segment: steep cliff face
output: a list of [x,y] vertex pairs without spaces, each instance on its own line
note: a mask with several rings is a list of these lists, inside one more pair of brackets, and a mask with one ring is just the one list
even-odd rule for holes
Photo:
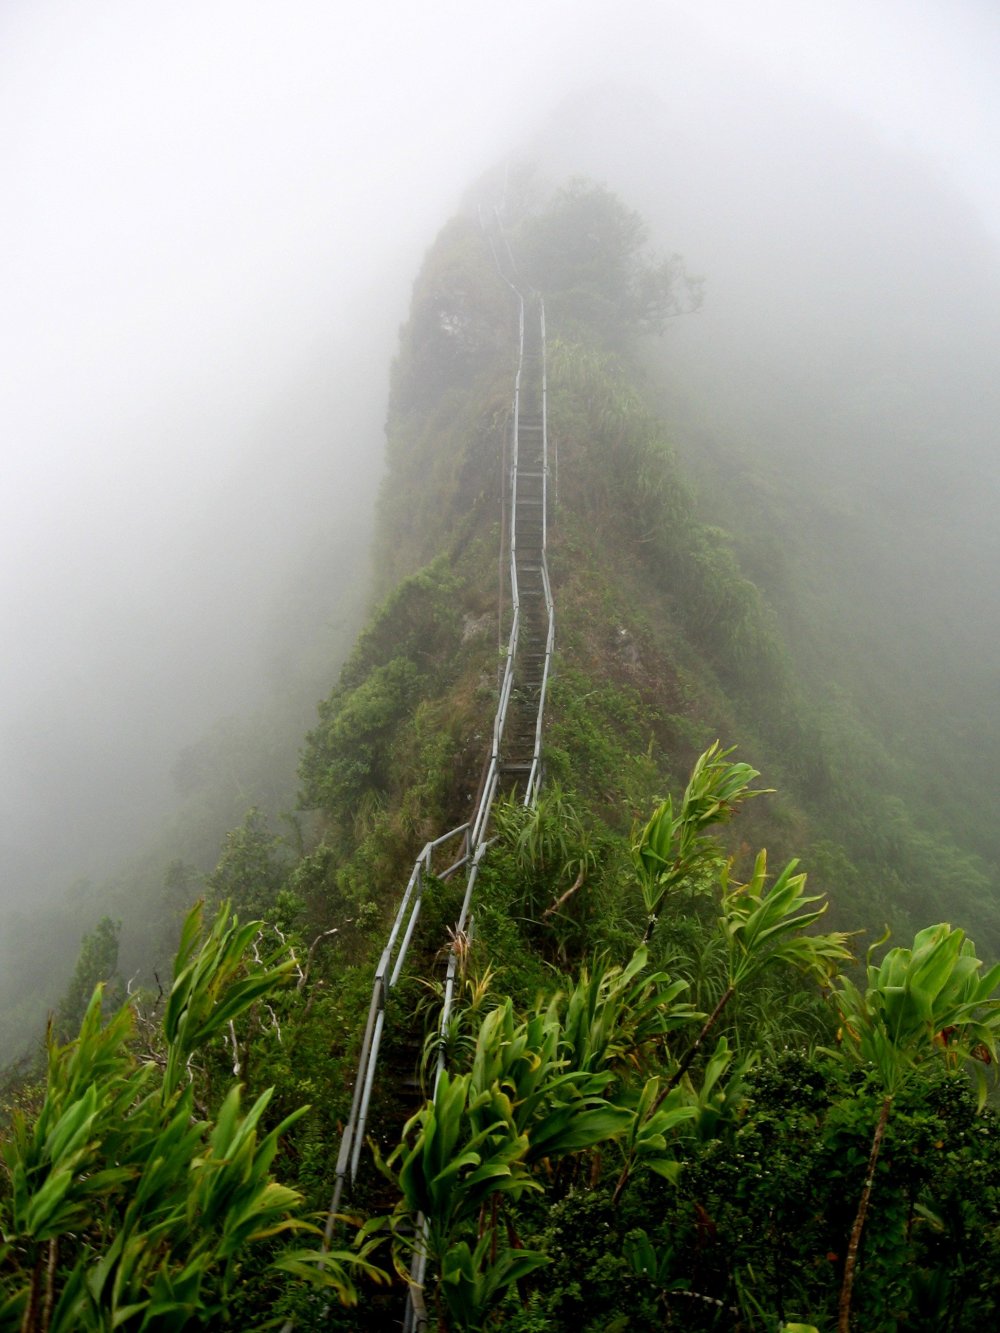
[[[982,868],[924,830],[888,788],[872,737],[805,679],[763,591],[745,572],[732,537],[701,520],[640,367],[644,340],[699,299],[681,263],[650,253],[642,220],[603,188],[575,181],[546,205],[507,211],[503,241],[522,281],[548,284],[549,568],[556,603],[557,647],[543,733],[545,784],[535,807],[498,799],[476,889],[474,933],[458,928],[459,879],[426,873],[407,961],[387,985],[380,958],[416,852],[470,817],[487,758],[511,615],[504,565],[517,306],[497,264],[498,231],[465,214],[448,223],[426,257],[394,367],[375,557],[377,602],[304,744],[296,840],[276,837],[259,810],[251,810],[200,888],[266,924],[240,938],[229,963],[238,987],[260,967],[259,942],[273,936],[283,960],[267,999],[218,1029],[187,1070],[204,1106],[228,1104],[233,1077],[272,1098],[266,1114],[286,1131],[275,1168],[300,1191],[286,1203],[318,1215],[345,1174],[341,1136],[363,1089],[368,1113],[349,1208],[371,1218],[375,1258],[401,1268],[413,1252],[415,1218],[427,1218],[425,1294],[442,1328],[554,1333],[569,1326],[714,1329],[720,1318],[832,1321],[841,1283],[840,1258],[876,1121],[886,1133],[884,1069],[864,1053],[881,1004],[875,968],[867,1000],[834,973],[849,962],[845,929],[968,916],[987,954],[997,921]],[[968,1200],[968,1179],[997,1138],[952,1065],[995,1054],[1000,1011],[978,1003],[975,1025],[960,1004],[946,1021],[914,1021],[913,1068],[948,1057],[948,1069],[908,1083],[878,1185],[895,1202],[870,1225],[855,1308],[875,1328],[939,1281],[957,1321],[972,1307],[949,1296],[932,1217],[962,1216],[961,1265],[995,1270],[996,1209],[989,1189]],[[265,1268],[271,1232],[260,1232],[262,1258],[241,1270],[230,1313],[240,1326],[287,1313],[300,1328],[381,1329],[400,1318],[403,1284],[342,1315]],[[944,926],[919,938],[919,950],[956,961],[959,990],[980,965]],[[98,940],[84,951],[64,1013],[91,991]],[[162,914],[199,888],[197,875],[172,865]],[[445,964],[456,968],[460,1001],[441,1029],[439,1002]],[[831,932],[820,933],[821,899],[809,896],[790,856],[802,856],[812,894],[829,892]],[[369,1084],[358,1059],[377,1026],[383,1044]],[[717,737],[762,771],[771,792],[751,792],[755,769],[718,751]],[[344,1248],[328,1264],[346,1282],[358,1256]],[[974,1308],[988,1326],[998,1299],[985,1289]],[[832,1054],[838,1028],[861,1069]],[[390,1159],[384,1185],[364,1141]],[[909,951],[896,950],[888,974],[911,966]],[[212,929],[228,941],[227,907]]]
[[[669,316],[694,308],[701,293],[678,259],[657,260],[641,219],[606,190],[577,180],[541,207],[509,216],[507,234],[515,264],[548,296],[549,421],[555,501],[550,556],[558,613],[556,671],[546,729],[547,771],[609,829],[621,834],[654,793],[677,784],[699,751],[720,735],[760,766],[782,793],[754,811],[762,840],[812,856],[812,868],[841,922],[874,925],[966,910],[980,918],[980,935],[1000,938],[988,875],[954,848],[945,854],[882,781],[877,744],[858,724],[849,705],[799,678],[766,597],[742,569],[731,537],[699,520],[665,423],[647,406],[657,387],[644,378],[644,344]],[[470,212],[445,226],[419,274],[393,375],[376,552],[379,589],[389,596],[376,613],[308,742],[303,768],[305,802],[326,811],[328,837],[350,864],[389,865],[430,833],[465,818],[490,726],[505,612],[500,569],[504,455],[513,375],[514,304],[480,224]],[[362,892],[355,871],[336,874]]]
[[[386,1033],[373,1081],[368,1128],[396,1165],[396,1255],[407,1253],[412,1218],[431,1217],[424,1293],[445,1328],[611,1326],[618,1317],[659,1328],[668,1297],[640,1286],[651,1279],[709,1293],[684,1327],[708,1329],[720,1308],[787,1317],[782,1282],[796,1283],[796,1310],[821,1320],[835,1307],[842,1276],[829,1257],[851,1226],[830,1163],[845,1151],[864,1162],[875,1092],[813,1047],[836,1043],[834,1011],[821,994],[849,956],[842,934],[816,935],[822,902],[805,896],[790,855],[802,856],[811,890],[830,894],[829,925],[874,930],[968,912],[987,953],[998,922],[983,869],[929,834],[887,787],[873,739],[801,674],[764,593],[742,568],[732,537],[700,519],[640,369],[642,341],[698,295],[679,261],[659,262],[647,251],[642,221],[602,188],[575,181],[546,207],[507,216],[505,237],[519,272],[543,289],[549,275],[548,414],[553,511],[547,551],[556,607],[557,652],[544,729],[545,788],[533,812],[500,800],[476,892],[474,937],[454,929],[460,891],[432,878],[399,989],[374,987]],[[330,1085],[326,1124],[346,1118],[366,989],[417,848],[469,817],[487,749],[509,616],[502,564],[514,311],[487,234],[468,216],[446,226],[419,276],[393,382],[376,558],[384,596],[305,745],[302,800],[321,811],[321,842],[295,872],[306,915],[342,930],[323,965],[331,1012],[323,1019],[345,1086]],[[444,1185],[468,1140],[477,1165],[492,1149],[481,1107],[511,1122],[526,1169],[521,1178],[498,1146],[481,1177],[512,1182],[507,1203],[474,1195],[479,1171],[466,1172],[454,1209]],[[719,736],[779,789],[749,803],[719,840],[698,841],[697,820],[726,823],[735,806],[710,786],[750,775],[710,748]],[[553,1132],[535,1095],[542,1070],[590,1090],[549,1112],[591,1120],[566,1129],[569,1151],[531,1149]],[[691,1182],[679,1192],[629,1179],[643,1152],[689,1115],[700,1124],[659,1174]],[[742,1294],[740,1274],[764,1262],[757,1241],[779,1213],[788,1229],[775,1290]],[[773,1120],[811,1128],[774,1172],[747,1166],[740,1134],[768,1143]],[[902,1283],[912,1259],[871,1264],[860,1308],[880,1310],[886,1283]],[[435,1027],[443,966],[457,958],[463,1000],[439,1039]],[[351,1199],[372,1214],[388,1206],[371,1174],[358,1176]],[[697,758],[715,778],[675,799]],[[674,816],[693,836],[648,850]],[[352,1327],[378,1327],[389,1317],[374,1299]],[[423,1042],[424,1103],[407,1100]],[[937,1115],[929,1083],[915,1098],[918,1119]],[[792,1186],[808,1176],[808,1220]],[[594,1072],[619,1040],[622,1064]],[[435,1085],[431,1069],[440,1051],[449,1074]],[[697,1025],[674,1041],[659,1024]],[[530,1271],[531,1300],[512,1289]],[[700,1265],[703,1244],[713,1253],[711,1276]],[[656,868],[643,889],[643,854]],[[733,1225],[717,1242],[715,1216]],[[776,941],[808,926],[784,951]]]

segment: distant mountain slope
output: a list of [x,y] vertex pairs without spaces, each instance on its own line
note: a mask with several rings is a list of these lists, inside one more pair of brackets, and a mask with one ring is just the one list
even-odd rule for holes
[[943,167],[880,142],[868,127],[822,105],[750,83],[721,86],[687,77],[682,91],[666,80],[658,100],[618,88],[568,101],[527,148],[555,176],[581,170],[616,188],[646,215],[660,243],[682,250],[693,270],[706,275],[706,301],[697,319],[678,321],[644,356],[650,399],[666,419],[704,519],[731,531],[741,563],[770,599],[800,672],[820,693],[840,692],[886,758],[883,780],[904,795],[922,823],[996,864],[1000,839],[988,797],[1000,752],[1000,698],[996,652],[1000,605],[993,571],[1000,557],[1000,458],[994,445],[1000,402],[994,352],[1000,340],[1000,264],[996,246],[948,182]]
[[[885,730],[879,702],[886,681],[865,692],[871,663],[888,654],[894,631],[888,622],[873,646],[832,641],[821,610],[845,596],[831,573],[858,553],[821,527],[831,501],[812,488],[798,501],[768,452],[743,439],[738,482],[724,476],[732,436],[713,428],[716,399],[705,400],[700,462],[679,463],[671,442],[673,424],[655,412],[677,404],[678,432],[692,450],[700,380],[683,385],[683,362],[671,360],[677,333],[653,343],[629,304],[660,262],[666,314],[682,313],[692,292],[683,264],[652,258],[642,219],[603,188],[577,183],[540,204],[529,173],[506,173],[510,242],[525,276],[547,294],[550,311],[550,429],[560,471],[551,563],[558,590],[558,659],[548,740],[550,773],[575,789],[612,830],[625,830],[650,793],[681,777],[700,748],[720,734],[741,748],[783,791],[768,815],[757,809],[761,839],[807,854],[843,925],[943,915],[976,920],[980,939],[1000,941],[991,874],[950,838],[945,817],[929,822],[920,787],[906,772],[913,751]],[[376,548],[385,586],[405,578],[361,642],[306,751],[306,798],[325,809],[333,844],[354,866],[391,863],[428,830],[463,819],[485,725],[491,679],[469,625],[497,641],[496,549],[509,355],[509,301],[471,208],[442,231],[418,279],[394,374],[389,416],[389,448]],[[799,546],[783,534],[795,529],[790,504],[818,518]],[[674,325],[697,327],[701,312]]]

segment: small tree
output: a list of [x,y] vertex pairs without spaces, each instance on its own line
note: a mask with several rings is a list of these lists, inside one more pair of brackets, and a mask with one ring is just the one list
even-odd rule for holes
[[282,839],[269,831],[266,817],[256,806],[248,810],[240,827],[227,833],[222,855],[207,882],[210,900],[217,902],[226,901],[232,903],[237,911],[251,913],[269,913],[284,882],[287,871],[286,859],[283,855]]
[[701,305],[703,281],[688,274],[679,255],[655,256],[647,249],[648,229],[642,217],[603,186],[579,177],[557,192],[545,210],[524,220],[515,250],[529,280],[543,290],[556,312],[569,320],[590,326],[612,346],[625,346],[639,334],[662,334],[669,318],[696,310]]
[[718,872],[725,863],[723,851],[715,837],[706,836],[706,829],[729,821],[745,800],[768,793],[768,789],[751,789],[751,784],[760,774],[748,764],[728,762],[732,749],[723,750],[717,740],[696,761],[678,811],[675,816],[672,798],[668,796],[657,808],[643,828],[633,830],[631,853],[647,916],[646,939],[652,934],[662,902],[668,894],[681,885]]
[[997,1035],[1000,1030],[1000,963],[981,976],[982,963],[963,931],[942,923],[922,930],[915,937],[912,948],[893,948],[876,968],[869,959],[864,992],[843,975],[833,996],[842,1019],[842,1048],[859,1063],[872,1066],[883,1090],[882,1104],[872,1138],[866,1174],[848,1246],[838,1309],[838,1333],[849,1333],[851,1300],[860,1244],[882,1144],[896,1093],[914,1069],[930,1060],[944,1059],[953,1065],[977,1060],[980,1078],[980,1105],[985,1099],[982,1063],[997,1061]]
[[72,978],[56,1010],[55,1024],[59,1037],[66,1038],[78,1029],[95,988],[100,985],[105,991],[105,1004],[111,999],[108,989],[117,972],[121,923],[104,916],[98,923],[94,930],[83,938],[80,951]]
[[671,797],[661,803],[646,825],[633,836],[631,853],[647,917],[646,938],[650,937],[666,895],[687,888],[719,894],[718,924],[725,984],[717,1003],[665,1091],[675,1086],[737,990],[775,964],[786,964],[826,981],[836,965],[850,957],[846,933],[806,934],[828,909],[820,895],[805,896],[806,874],[794,874],[798,863],[792,860],[769,887],[766,851],[758,853],[750,880],[744,884],[731,883],[730,870],[719,842],[705,830],[729,820],[745,799],[765,793],[765,789],[750,789],[758,773],[747,764],[727,762],[730,752],[715,742],[696,762],[676,816]]

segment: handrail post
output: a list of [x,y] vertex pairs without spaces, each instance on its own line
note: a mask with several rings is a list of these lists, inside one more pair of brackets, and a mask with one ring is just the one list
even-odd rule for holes
[[[493,234],[486,232],[497,268],[518,299],[518,354],[512,413],[512,446],[508,468],[502,468],[503,484],[510,497],[510,515],[500,517],[509,543],[511,626],[491,740],[491,751],[476,808],[467,824],[425,844],[416,859],[377,968],[348,1119],[339,1150],[332,1201],[324,1235],[324,1249],[329,1248],[348,1171],[353,1182],[358,1167],[389,994],[399,980],[421,910],[426,877],[433,874],[434,849],[461,833],[461,854],[442,874],[447,877],[464,864],[466,868],[466,887],[455,934],[473,930],[472,899],[482,859],[490,843],[486,832],[502,773],[501,748],[515,682],[515,667],[521,636],[521,593],[518,575],[517,507],[519,486],[520,435],[526,323],[525,297],[498,210],[494,208],[496,236],[507,256],[502,262]],[[539,691],[532,759],[526,785],[525,804],[535,803],[542,778],[541,739],[554,642],[554,608],[547,566],[549,475],[545,306],[540,294],[529,291],[532,319],[537,315],[541,382],[541,481],[540,574],[548,622]],[[422,1288],[427,1259],[426,1249],[418,1249],[411,1272],[410,1296],[404,1328],[411,1333],[421,1333],[429,1326]],[[453,948],[449,957],[439,1029],[435,1090],[445,1066],[445,1038],[454,1003],[458,956]],[[537,645],[539,624],[526,613],[525,637]],[[533,415],[538,405],[538,381],[534,378],[526,391]],[[527,474],[522,480],[526,502],[537,503]],[[531,342],[533,376],[537,374],[534,331]],[[525,595],[538,592],[533,579],[526,581]],[[558,458],[554,476],[556,505],[558,501]],[[537,544],[533,538],[524,548],[533,554]],[[419,1234],[425,1234],[426,1221],[418,1220]],[[503,610],[498,621],[502,635]],[[535,466],[533,449],[530,468]]]

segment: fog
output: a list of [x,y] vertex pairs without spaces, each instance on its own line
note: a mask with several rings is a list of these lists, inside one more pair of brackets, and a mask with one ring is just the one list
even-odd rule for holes
[[[494,120],[510,117],[510,90],[479,89],[474,68],[454,75],[454,46],[469,26],[459,11],[439,13],[413,41],[412,24],[387,24],[385,7],[347,25],[325,5],[180,5],[161,11],[122,2],[92,6],[12,5],[0,15],[0,126],[8,206],[0,223],[4,324],[2,409],[5,482],[0,500],[4,553],[0,586],[7,645],[0,682],[0,812],[4,891],[15,897],[106,871],[123,849],[140,845],[154,816],[170,805],[172,759],[216,718],[252,706],[267,688],[270,621],[287,583],[319,534],[349,527],[358,564],[329,570],[330,603],[304,612],[319,620],[333,617],[344,580],[364,579],[390,357],[419,257],[486,152],[500,150]],[[456,126],[453,107],[475,99],[483,122]]]
[[937,814],[943,831],[996,862],[1000,838],[978,795],[990,786],[1000,747],[1000,676],[994,656],[1000,622],[1000,591],[992,574],[1000,560],[997,348],[1000,344],[1000,254],[990,200],[994,173],[969,190],[927,145],[901,144],[857,109],[838,106],[824,93],[780,84],[749,65],[652,93],[612,87],[564,102],[534,137],[529,153],[558,178],[582,162],[647,216],[654,231],[708,276],[706,305],[696,317],[679,321],[648,360],[662,409],[703,497],[703,515],[733,532],[753,577],[779,601],[794,583],[784,627],[814,684],[851,685],[854,711],[894,758],[899,771],[891,780]]
[[[35,903],[141,846],[175,800],[170,768],[217,719],[248,711],[281,687],[296,648],[341,619],[363,585],[392,347],[421,255],[472,179],[509,154],[536,154],[549,170],[596,174],[649,214],[657,238],[708,277],[706,310],[671,341],[690,396],[709,393],[725,432],[739,419],[779,470],[794,465],[806,434],[822,473],[821,430],[794,415],[864,368],[873,348],[925,321],[921,358],[896,364],[898,421],[907,420],[910,384],[936,365],[940,423],[973,394],[988,398],[995,318],[974,296],[994,282],[1000,222],[998,67],[1000,20],[993,4],[863,3],[546,3],[335,6],[318,3],[63,4],[14,0],[0,9],[0,163],[7,201],[0,218],[2,488],[0,594],[6,648],[0,668],[0,905]],[[975,531],[986,532],[997,486],[995,470],[953,496],[944,548],[956,560],[971,495],[980,507]],[[990,465],[995,401],[963,418],[968,456]],[[780,425],[758,390],[766,382],[793,408]],[[940,495],[930,432],[919,486]],[[822,484],[850,496],[851,474],[826,465]],[[306,570],[315,601],[290,594]],[[977,609],[978,624],[994,625],[992,596]],[[678,371],[671,405],[684,411]],[[890,312],[873,325],[865,309]]]

